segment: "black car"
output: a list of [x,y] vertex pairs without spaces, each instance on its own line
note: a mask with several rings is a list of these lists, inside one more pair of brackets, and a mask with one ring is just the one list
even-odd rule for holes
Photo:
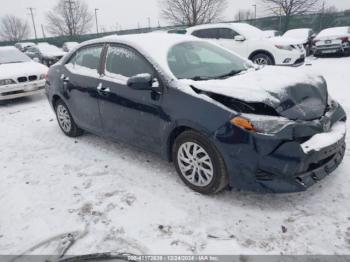
[[51,45],[47,43],[39,43],[38,45],[32,46],[28,48],[25,52],[28,56],[34,60],[36,60],[41,63],[49,67],[50,66],[60,60],[60,59],[67,53],[53,45]]
[[76,137],[82,134],[83,130],[115,140],[120,140],[160,155],[165,159],[173,162],[182,180],[195,191],[206,194],[215,193],[229,186],[242,189],[266,192],[294,192],[304,190],[329,174],[341,163],[345,151],[346,115],[341,106],[330,98],[324,78],[320,76],[306,75],[300,69],[280,67],[260,67],[214,44],[192,37],[173,34],[141,34],[94,40],[85,43],[50,69],[46,86],[47,97],[56,113],[59,125],[63,132],[70,137]]

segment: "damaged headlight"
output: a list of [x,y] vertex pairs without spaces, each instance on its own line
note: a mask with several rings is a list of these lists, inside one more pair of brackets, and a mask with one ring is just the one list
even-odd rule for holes
[[289,125],[294,124],[294,121],[281,117],[269,116],[265,116],[249,114],[243,114],[242,116],[236,117],[231,120],[231,124],[235,125],[252,132],[267,134],[273,134],[277,133]]
[[3,79],[5,80],[0,80],[0,86],[8,85],[12,84],[16,84],[15,83],[12,79]]

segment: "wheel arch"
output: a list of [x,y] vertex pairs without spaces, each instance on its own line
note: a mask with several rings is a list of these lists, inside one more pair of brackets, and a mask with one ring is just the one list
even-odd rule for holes
[[251,53],[248,58],[250,60],[252,60],[253,57],[258,54],[264,54],[269,56],[269,58],[270,56],[272,60],[274,65],[276,64],[275,59],[272,53],[268,51],[263,49],[258,49],[260,50],[256,50]]
[[172,162],[173,161],[172,156],[172,152],[173,146],[177,137],[186,131],[194,131],[208,136],[209,134],[209,132],[205,132],[207,131],[201,128],[188,125],[178,125],[172,129],[168,136],[166,145],[166,159],[170,162]]
[[58,101],[60,100],[64,101],[63,100],[59,95],[55,94],[52,96],[51,102],[54,109],[55,108]]

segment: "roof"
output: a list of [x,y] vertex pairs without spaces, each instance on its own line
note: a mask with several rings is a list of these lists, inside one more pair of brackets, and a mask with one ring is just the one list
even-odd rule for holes
[[101,38],[93,40],[87,41],[79,45],[77,48],[88,45],[99,43],[115,43],[124,44],[134,48],[142,54],[157,68],[164,71],[170,76],[174,76],[169,68],[167,60],[169,50],[174,46],[181,43],[185,42],[194,41],[205,41],[194,37],[186,35],[170,34],[163,34],[149,33],[147,34],[140,34],[128,35],[112,36]]
[[216,24],[208,24],[200,25],[192,27],[186,29],[188,33],[192,33],[194,31],[203,29],[220,28],[230,28],[246,37],[251,38],[259,38],[264,37],[263,32],[263,31],[258,28],[246,23],[218,23]]

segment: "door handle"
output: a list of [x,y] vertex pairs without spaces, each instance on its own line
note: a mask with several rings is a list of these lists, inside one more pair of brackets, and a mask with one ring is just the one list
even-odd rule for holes
[[103,87],[102,83],[100,83],[97,87],[98,92],[105,95],[106,94],[110,93],[110,88],[106,87]]
[[64,75],[62,75],[61,78],[62,81],[66,83],[70,81],[69,77]]

